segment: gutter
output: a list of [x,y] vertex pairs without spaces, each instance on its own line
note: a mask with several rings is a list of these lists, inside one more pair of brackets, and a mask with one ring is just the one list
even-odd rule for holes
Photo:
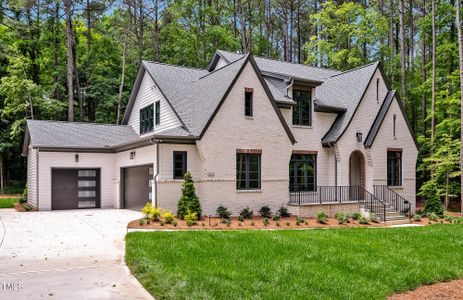
[[[290,88],[292,88],[294,84],[294,80],[295,79],[291,78],[290,83],[286,88],[286,97],[290,98],[289,97],[288,92]],[[291,98],[292,100],[292,97]]]
[[157,183],[159,178],[159,168],[160,170],[159,163],[160,159],[159,158],[159,145],[160,141],[158,139],[152,138],[150,139],[150,143],[156,145],[156,155],[155,168],[156,170],[154,175],[153,173],[153,181],[154,191],[153,195],[154,203],[155,207],[159,207],[158,198],[158,187]]

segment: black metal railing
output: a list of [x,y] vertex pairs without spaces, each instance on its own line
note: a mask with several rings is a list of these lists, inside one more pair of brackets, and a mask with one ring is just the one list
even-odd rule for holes
[[411,209],[410,202],[393,190],[385,185],[374,185],[374,195],[378,198],[382,200],[386,203],[390,205],[400,214],[406,216],[410,216]]
[[386,218],[386,204],[374,195],[361,186],[317,186],[316,188],[304,186],[290,186],[289,200],[289,204],[299,205],[314,204],[328,204],[352,202],[356,202],[360,204],[370,211],[378,215],[378,216],[383,222]]

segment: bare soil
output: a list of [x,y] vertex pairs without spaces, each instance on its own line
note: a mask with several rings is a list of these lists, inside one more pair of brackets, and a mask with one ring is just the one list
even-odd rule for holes
[[326,224],[319,224],[315,218],[305,218],[303,223],[296,225],[296,217],[281,218],[278,226],[276,221],[269,219],[270,224],[266,225],[263,224],[263,218],[255,216],[251,219],[247,219],[240,223],[236,217],[231,218],[231,224],[229,225],[221,223],[221,220],[217,217],[204,217],[196,222],[196,224],[192,226],[188,226],[184,220],[176,220],[177,226],[170,224],[161,225],[161,222],[150,222],[150,224],[146,224],[146,219],[144,225],[140,225],[138,220],[131,221],[128,225],[128,229],[156,229],[160,230],[167,229],[186,229],[190,230],[207,229],[207,230],[216,229],[222,230],[227,229],[233,230],[242,229],[279,229],[322,228],[336,228],[359,227],[384,227],[384,224],[371,222],[367,225],[360,224],[356,221],[350,220],[350,223],[341,226],[335,219],[331,218],[328,219]]
[[419,287],[415,290],[393,295],[387,299],[389,300],[436,300],[441,299],[452,300],[463,299],[463,279],[447,282],[443,282]]
[[26,212],[37,211],[37,210],[34,206],[32,210],[27,210],[21,205],[23,204],[17,203],[16,203],[14,207],[17,211],[22,212]]

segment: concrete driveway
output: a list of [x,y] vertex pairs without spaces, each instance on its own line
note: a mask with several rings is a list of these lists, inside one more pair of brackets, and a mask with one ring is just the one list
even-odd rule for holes
[[123,262],[124,248],[124,240],[127,222],[141,217],[140,213],[128,210],[77,210],[21,213],[8,209],[0,209],[0,299],[153,299],[131,274]]

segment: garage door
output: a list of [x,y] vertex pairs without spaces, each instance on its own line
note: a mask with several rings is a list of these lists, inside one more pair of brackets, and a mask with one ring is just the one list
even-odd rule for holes
[[152,199],[151,195],[152,189],[151,185],[152,183],[151,179],[152,179],[153,170],[152,165],[143,165],[145,166],[140,166],[124,168],[123,171],[124,189],[123,193],[124,197],[124,206],[125,208],[138,210],[143,207],[146,203]]
[[96,208],[100,207],[100,171],[97,169],[52,169],[52,210],[86,208]]

